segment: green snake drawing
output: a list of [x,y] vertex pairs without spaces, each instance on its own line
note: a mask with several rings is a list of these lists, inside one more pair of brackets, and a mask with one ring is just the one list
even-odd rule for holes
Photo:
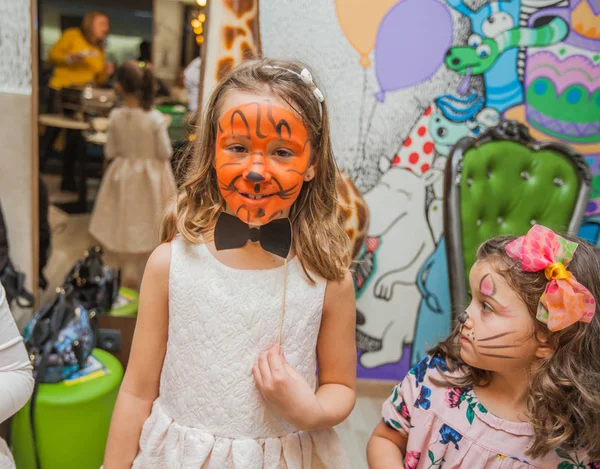
[[555,17],[545,25],[537,28],[516,28],[508,30],[493,38],[482,38],[478,35],[474,34],[469,37],[468,46],[457,46],[449,49],[445,59],[447,67],[461,74],[467,74],[468,70],[474,75],[481,75],[489,71],[501,54],[510,49],[521,47],[537,47],[551,45],[561,41],[567,36],[569,29],[567,22],[561,18]]

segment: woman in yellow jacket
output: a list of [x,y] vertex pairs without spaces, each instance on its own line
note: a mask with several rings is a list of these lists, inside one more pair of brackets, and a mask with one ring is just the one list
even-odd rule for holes
[[70,28],[65,31],[49,52],[48,61],[55,66],[49,85],[51,89],[57,91],[64,87],[92,84],[97,85],[103,85],[114,70],[112,64],[106,64],[105,59],[104,44],[109,31],[109,18],[101,12],[94,11],[86,14],[83,20],[81,28]]
[[[101,86],[105,84],[108,78],[114,71],[114,65],[105,61],[104,44],[109,31],[109,18],[101,12],[94,11],[86,14],[83,19],[81,28],[70,28],[65,31],[49,52],[48,60],[54,67],[52,76],[49,83],[48,106],[48,113],[60,113],[60,96],[59,92],[63,87],[82,86],[88,84],[96,86]],[[62,190],[75,190],[76,186],[74,177],[76,156],[76,139],[73,131],[68,131],[67,136],[67,142],[63,164],[63,178],[61,186]],[[60,129],[48,128],[43,148],[45,152],[52,146]]]

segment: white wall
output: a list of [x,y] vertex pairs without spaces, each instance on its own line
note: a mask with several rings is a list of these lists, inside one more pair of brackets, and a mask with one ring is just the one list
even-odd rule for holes
[[[35,260],[37,237],[32,236],[37,230],[37,213],[34,217],[34,200],[37,195],[37,185],[31,184],[38,169],[31,154],[34,150],[32,115],[33,111],[31,65],[31,33],[29,0],[0,0],[0,30],[4,37],[11,38],[0,42],[0,93],[0,199],[9,234],[10,256],[17,267],[26,273],[28,289],[33,289],[37,284],[34,274],[37,264]],[[25,313],[14,310],[13,313],[19,320]]]

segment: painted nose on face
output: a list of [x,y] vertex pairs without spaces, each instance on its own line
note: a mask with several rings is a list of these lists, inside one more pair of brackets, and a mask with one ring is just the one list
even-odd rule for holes
[[464,327],[466,327],[470,330],[473,326],[473,322],[469,315],[467,311],[463,311],[462,313],[458,315],[457,319],[460,324]]
[[261,185],[267,183],[271,180],[271,176],[268,172],[264,170],[264,166],[257,167],[256,164],[254,167],[244,172],[244,179],[250,182],[253,186],[253,192],[257,194],[261,192]]
[[245,175],[245,178],[254,183],[258,183],[266,181],[265,180],[264,176],[257,172],[251,171]]

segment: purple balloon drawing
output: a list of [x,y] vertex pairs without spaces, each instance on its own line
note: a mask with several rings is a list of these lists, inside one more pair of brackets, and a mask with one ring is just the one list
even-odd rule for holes
[[376,100],[383,103],[387,92],[394,91],[421,83],[431,77],[443,63],[446,52],[452,45],[453,37],[453,23],[451,14],[447,7],[438,0],[402,0],[391,8],[380,23],[375,44],[375,70],[380,89],[375,95]]

